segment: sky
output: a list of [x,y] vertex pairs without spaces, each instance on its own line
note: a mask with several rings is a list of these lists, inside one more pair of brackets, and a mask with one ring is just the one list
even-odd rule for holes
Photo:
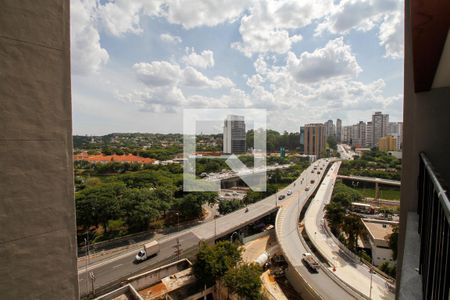
[[403,1],[389,0],[206,0],[202,1],[158,0],[71,0],[71,50],[73,129],[74,134],[100,135],[118,132],[182,133],[183,109],[211,109],[222,108],[245,109],[265,109],[267,113],[267,128],[282,131],[298,131],[303,124],[341,118],[344,125],[370,120],[374,111],[388,112],[391,121],[402,121],[403,81]]

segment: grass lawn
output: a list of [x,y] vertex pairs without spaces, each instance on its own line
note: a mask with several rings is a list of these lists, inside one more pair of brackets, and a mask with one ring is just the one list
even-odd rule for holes
[[[381,199],[392,200],[400,200],[400,191],[398,190],[382,190],[381,188],[380,193],[380,197]],[[365,197],[375,198],[375,189],[370,189],[354,188],[357,190]]]

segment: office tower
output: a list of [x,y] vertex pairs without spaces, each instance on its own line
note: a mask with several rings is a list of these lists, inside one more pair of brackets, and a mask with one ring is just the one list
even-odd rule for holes
[[324,123],[325,129],[325,138],[328,138],[330,136],[334,136],[335,134],[335,128],[332,120],[328,120],[328,121]]
[[373,128],[372,123],[373,122],[369,121],[366,126],[366,137],[365,146],[370,148],[373,147]]
[[337,143],[341,143],[342,141],[342,123],[341,119],[337,119],[336,122],[336,137]]
[[79,299],[73,170],[72,151],[72,129],[70,67],[70,1],[27,1],[5,0],[0,3],[0,108],[1,113],[0,122],[1,133],[0,142],[0,267],[0,299]]
[[389,135],[379,139],[378,148],[381,151],[385,151],[385,152],[389,151],[393,151],[397,150],[397,140],[395,136]]
[[389,115],[387,114],[383,114],[380,112],[375,112],[372,116],[372,142],[374,146],[377,146],[380,138],[387,135],[388,126],[389,120]]
[[305,154],[310,155],[314,155],[318,158],[325,149],[326,140],[325,135],[325,128],[324,124],[317,123],[315,124],[306,124],[304,128],[304,134]]
[[224,122],[223,133],[223,153],[228,154],[238,154],[246,152],[246,133],[245,120],[243,116],[229,115]]

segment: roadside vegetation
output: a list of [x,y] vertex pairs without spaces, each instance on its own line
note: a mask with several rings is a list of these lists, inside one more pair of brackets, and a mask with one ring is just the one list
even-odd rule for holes
[[[380,193],[379,195],[381,199],[392,200],[400,200],[400,190],[386,189],[380,189]],[[375,189],[373,188],[364,188],[354,187],[354,189],[358,191],[364,197],[371,198],[375,198]]]
[[[371,263],[372,259],[365,251],[357,251],[358,245],[357,246],[358,237],[364,233],[364,226],[359,215],[350,212],[350,207],[352,202],[360,202],[363,196],[357,189],[354,189],[340,182],[336,182],[330,203],[325,206],[325,218],[327,221],[331,231],[346,247],[366,261]],[[395,226],[392,233],[389,238],[389,246],[393,253],[393,260],[395,261],[397,257],[398,229],[398,226]],[[379,269],[390,276],[395,278],[395,264],[393,263],[386,262],[379,267]],[[380,211],[387,217],[394,212],[392,209],[381,209]]]
[[229,290],[229,292],[237,294],[242,299],[246,299],[251,300],[256,299],[264,299],[261,287],[262,282],[260,278],[262,271],[258,265],[254,264],[247,264],[242,261],[242,250],[237,243],[233,243],[228,241],[221,241],[211,247],[205,243],[201,244],[196,260],[193,265],[193,272],[200,284],[205,286],[210,287],[216,284],[220,287],[223,283]]
[[325,217],[333,234],[337,237],[352,251],[356,251],[358,236],[363,232],[363,225],[359,216],[352,214],[348,212],[352,202],[357,202],[362,199],[362,195],[358,192],[340,182],[337,182],[334,188],[330,203],[325,206],[326,213]]
[[396,158],[374,148],[369,151],[364,153],[360,158],[356,158],[353,160],[347,160],[342,162],[339,173],[341,175],[351,175],[360,176],[375,177],[394,180],[400,180],[401,168],[401,162]]

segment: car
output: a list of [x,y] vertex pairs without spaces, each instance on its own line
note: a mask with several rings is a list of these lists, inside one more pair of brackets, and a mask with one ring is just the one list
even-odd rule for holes
[[292,194],[292,190],[288,190],[287,192],[287,196],[293,195]]
[[311,173],[314,173],[314,170],[312,170]]
[[284,195],[280,195],[278,198],[278,200],[282,200],[285,199],[286,196]]
[[321,174],[321,172],[319,171],[317,171],[317,174]]
[[310,187],[308,186],[306,186],[305,191],[309,191],[310,189]]
[[229,193],[225,193],[225,196],[231,196],[231,194]]

